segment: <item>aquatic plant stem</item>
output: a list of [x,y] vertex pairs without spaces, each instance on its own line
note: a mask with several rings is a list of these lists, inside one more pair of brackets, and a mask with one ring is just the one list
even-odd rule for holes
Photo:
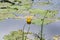
[[43,19],[40,20],[42,21],[41,28],[41,36],[40,40],[43,40],[43,30],[44,20],[46,16],[48,12],[48,10],[47,10],[46,14],[45,14]]
[[27,31],[27,35],[25,37],[25,40],[27,39],[27,36],[29,33],[30,28],[30,24],[28,24],[29,26]]
[[24,40],[24,31],[26,23],[25,23],[22,30],[23,31],[22,36],[22,40]]

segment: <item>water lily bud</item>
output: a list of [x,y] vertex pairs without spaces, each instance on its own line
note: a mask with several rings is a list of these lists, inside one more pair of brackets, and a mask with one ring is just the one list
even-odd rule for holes
[[31,24],[31,17],[30,16],[26,18],[26,20],[27,24]]

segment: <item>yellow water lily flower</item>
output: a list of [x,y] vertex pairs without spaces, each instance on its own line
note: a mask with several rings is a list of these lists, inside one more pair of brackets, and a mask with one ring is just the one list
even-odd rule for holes
[[28,16],[26,19],[27,24],[31,24],[32,19],[31,16]]

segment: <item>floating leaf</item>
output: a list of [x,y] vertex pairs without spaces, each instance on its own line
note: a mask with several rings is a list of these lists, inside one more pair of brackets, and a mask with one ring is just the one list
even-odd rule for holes
[[[36,20],[32,20],[32,24],[41,25],[42,24],[42,20],[40,19],[34,19]],[[55,22],[55,20],[52,20],[44,19],[44,24],[43,22],[44,25],[50,23]]]

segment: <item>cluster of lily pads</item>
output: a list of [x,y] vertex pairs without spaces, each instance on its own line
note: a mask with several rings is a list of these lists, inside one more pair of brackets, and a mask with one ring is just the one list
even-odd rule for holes
[[[41,24],[41,19],[44,17],[45,13],[47,12],[47,10],[42,10],[42,9],[33,9],[31,8],[32,7],[33,1],[32,0],[24,0],[22,1],[22,0],[18,0],[17,1],[15,0],[15,4],[13,5],[7,2],[0,2],[0,21],[10,18],[15,18],[16,16],[15,14],[28,14],[29,13],[31,15],[36,17],[35,15],[37,15],[38,13],[39,17],[37,17],[35,20],[32,20],[33,25],[35,23],[40,25]],[[55,15],[57,14],[58,11],[57,10],[48,10],[48,12],[46,16],[45,23],[44,24],[54,21],[54,20],[50,20],[48,18],[54,18]],[[11,2],[14,2],[14,1],[11,1]],[[16,4],[18,2],[18,4]],[[20,2],[20,3],[19,3]],[[26,16],[27,16],[27,15]]]
[[[30,1],[24,0],[25,1],[19,0],[18,0],[14,3],[21,1],[23,3],[19,3],[19,5],[17,4],[13,5],[7,2],[0,2],[0,20],[5,20],[3,19],[15,17],[15,15],[13,13],[17,12],[17,15],[19,12],[19,14],[23,12],[21,11],[28,10],[26,9],[30,8],[31,4]],[[9,0],[12,2],[15,2],[11,0]]]

